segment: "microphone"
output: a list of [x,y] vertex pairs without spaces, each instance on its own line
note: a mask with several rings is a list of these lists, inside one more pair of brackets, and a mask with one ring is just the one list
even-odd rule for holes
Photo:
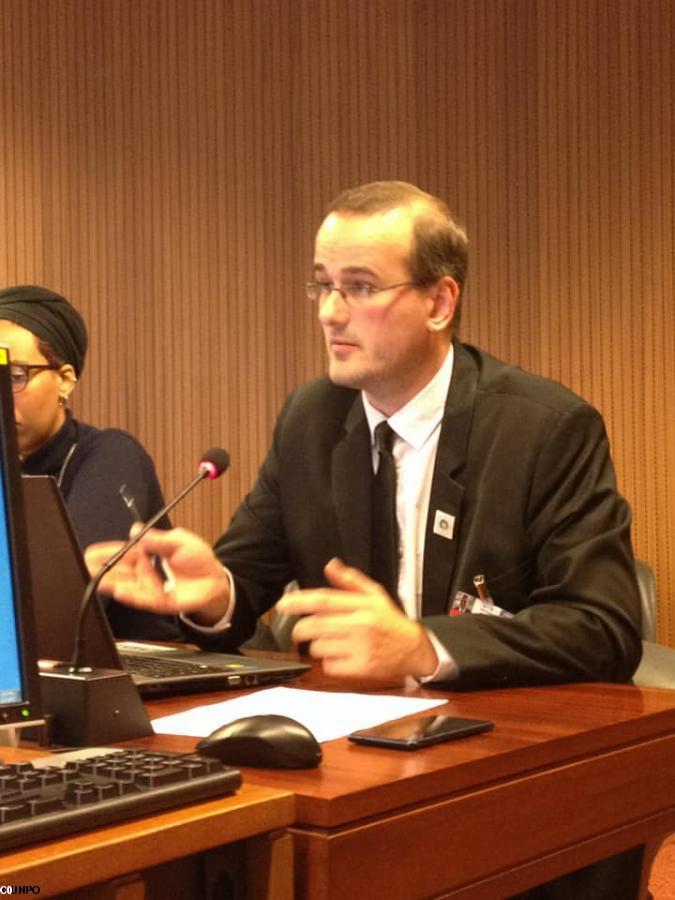
[[211,448],[203,456],[199,463],[197,473],[187,485],[168,503],[150,518],[136,534],[105,562],[90,580],[84,593],[78,614],[73,657],[70,667],[74,672],[82,668],[81,661],[85,643],[83,631],[88,608],[101,580],[128,551],[138,543],[145,534],[203,480],[214,480],[222,475],[230,466],[230,457],[227,451],[221,448]]

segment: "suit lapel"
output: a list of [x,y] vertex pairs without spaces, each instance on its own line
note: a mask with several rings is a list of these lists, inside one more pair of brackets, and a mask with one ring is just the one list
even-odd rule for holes
[[461,472],[464,467],[473,414],[478,375],[475,365],[460,343],[454,341],[455,356],[451,383],[446,402],[435,462],[426,528],[423,577],[423,615],[441,614],[447,611],[453,571],[455,566],[462,522],[462,506],[464,487],[461,481]]
[[345,420],[345,433],[333,450],[332,481],[332,491],[345,562],[366,572],[370,570],[371,542],[371,494],[372,472],[370,433],[359,393],[352,405]]

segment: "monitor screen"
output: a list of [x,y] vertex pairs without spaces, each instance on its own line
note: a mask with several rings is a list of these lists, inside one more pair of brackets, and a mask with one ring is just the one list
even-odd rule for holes
[[0,344],[0,726],[31,721],[40,717],[39,680],[35,650],[31,588],[28,572],[19,462],[16,440],[9,354],[7,348]]

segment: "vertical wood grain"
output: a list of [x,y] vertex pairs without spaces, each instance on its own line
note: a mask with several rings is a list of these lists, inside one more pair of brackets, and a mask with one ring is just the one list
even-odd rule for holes
[[220,443],[232,452],[232,471],[220,482],[203,488],[176,513],[176,520],[215,538],[252,481],[270,438],[276,411],[291,386],[323,370],[321,337],[300,289],[310,272],[313,234],[325,204],[341,187],[376,178],[405,178],[444,196],[469,229],[472,253],[462,337],[568,385],[598,405],[607,420],[621,487],[633,506],[635,551],[655,567],[661,596],[660,639],[675,646],[675,424],[671,399],[675,383],[673,144],[673,3],[669,0],[85,0],[0,0],[0,284],[38,282],[64,292],[83,311],[91,331],[91,350],[74,409],[84,420],[129,428],[153,453],[168,495],[190,476],[202,450]]

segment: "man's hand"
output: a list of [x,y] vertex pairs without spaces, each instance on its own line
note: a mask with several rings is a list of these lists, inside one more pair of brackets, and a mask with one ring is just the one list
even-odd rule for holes
[[380,585],[355,568],[348,567],[336,557],[327,564],[324,571],[331,587],[286,593],[277,606],[280,612],[305,616],[295,625],[292,638],[296,643],[309,642],[311,655],[321,659],[325,673],[336,676],[363,677],[385,680],[399,680],[408,675],[421,677],[433,674],[438,664],[437,655],[425,630],[420,624],[409,620]]
[[[230,596],[229,580],[223,568],[216,558],[211,547],[197,535],[184,529],[177,528],[168,531],[150,530],[101,581],[100,591],[111,595],[117,600],[128,605],[158,613],[170,614],[185,613],[200,625],[213,625],[224,615],[228,608]],[[84,553],[89,572],[94,576],[108,559],[121,548],[123,542],[104,542],[89,546]],[[154,559],[158,555],[170,565],[175,581],[175,587],[170,591],[165,591],[164,585],[155,568]]]

